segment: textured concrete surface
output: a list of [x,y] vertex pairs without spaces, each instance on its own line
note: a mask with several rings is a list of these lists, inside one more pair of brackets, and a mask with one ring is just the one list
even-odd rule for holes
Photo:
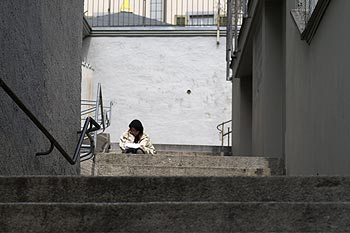
[[344,203],[252,203],[161,203],[110,203],[88,204],[54,204],[50,203],[44,204],[0,204],[0,212],[3,216],[0,220],[0,232],[20,232],[24,230],[28,232],[145,232],[157,233],[172,232],[198,232],[216,233],[237,232],[350,232],[350,203]]
[[165,155],[161,154],[151,155],[138,155],[128,154],[106,153],[101,153],[96,156],[95,170],[94,174],[99,175],[112,176],[110,175],[121,176],[227,176],[231,175],[236,176],[253,176],[282,175],[284,171],[284,165],[282,160],[273,158],[253,157],[223,156],[212,156],[185,154]]
[[[83,1],[56,0],[50,1],[42,1],[2,0],[0,10],[0,72],[3,79],[70,155],[73,155],[78,139],[77,131],[80,130],[80,110],[81,72],[82,18]],[[50,148],[50,143],[28,118],[0,88],[0,132],[0,175],[9,175],[52,174],[79,174],[79,165],[71,166],[56,149],[51,155],[36,157],[34,153],[46,151]]]
[[101,153],[96,156],[97,162],[106,164],[116,164],[135,165],[164,166],[205,167],[269,167],[269,160],[265,158],[261,157],[249,157],[227,156],[200,156],[188,154],[180,155],[168,155],[158,154],[154,155],[138,154],[128,154],[106,153]]
[[272,174],[269,168],[248,168],[232,167],[234,168],[226,167],[186,167],[164,166],[151,166],[143,165],[139,166],[135,165],[116,165],[112,166],[107,165],[103,166],[100,166],[94,171],[95,175],[100,176],[268,176]]
[[36,177],[0,177],[0,203],[21,202],[68,202],[85,203],[90,202],[94,203],[99,202],[174,202],[268,202],[350,202],[350,177],[344,177],[91,177],[63,176],[53,177],[40,176]]
[[97,136],[97,141],[95,149],[95,153],[102,152],[108,152],[110,147],[111,147],[110,138],[110,134],[106,133],[99,133]]
[[90,159],[85,161],[84,161],[80,163],[80,175],[87,176],[95,175],[95,164],[93,160],[94,159]]
[[94,37],[83,40],[83,56],[94,68],[93,77],[95,88],[98,81],[102,83],[104,98],[113,101],[112,124],[107,131],[111,136],[111,142],[118,142],[121,134],[128,128],[128,124],[135,118],[141,120],[154,144],[222,145],[216,125],[231,119],[231,84],[226,81],[225,44],[225,37],[220,38],[220,46],[216,46],[216,37]]
[[222,232],[350,232],[350,177],[184,177],[87,177],[49,177],[39,176],[37,177],[0,177],[0,232],[40,232]]

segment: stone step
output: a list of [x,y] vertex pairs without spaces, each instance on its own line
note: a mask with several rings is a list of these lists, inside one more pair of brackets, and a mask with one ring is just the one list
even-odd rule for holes
[[100,176],[270,176],[272,171],[268,168],[242,168],[210,167],[186,167],[182,166],[178,167],[174,166],[163,166],[141,165],[136,165],[112,164],[106,164],[102,165],[100,164],[96,166],[95,175]]
[[270,177],[76,177],[60,176],[56,177],[37,176],[33,177],[0,177],[0,203],[31,202],[98,203],[131,202],[350,202],[350,177],[284,177],[280,176]]
[[192,177],[74,177],[60,176],[56,177],[36,176],[34,177],[0,177],[0,232],[150,232],[154,233],[163,232],[217,232],[221,233],[232,232],[350,232],[350,177]]
[[149,202],[147,203],[92,203],[84,204],[62,203],[6,203],[0,204],[0,232],[132,232],[173,233],[194,232],[209,233],[248,232],[350,232],[350,203],[308,203],[292,202],[288,203],[258,202],[239,203],[235,202]]
[[[152,171],[154,171],[153,175],[163,175],[167,176],[174,175],[218,175],[222,176],[233,175],[284,175],[284,164],[282,159],[274,158],[252,157],[224,156],[207,156],[185,155],[165,155],[161,154],[153,155],[106,153],[101,153],[96,156],[95,174],[100,175],[152,175]],[[220,168],[222,172],[220,175]]]
[[227,156],[201,156],[182,154],[178,154],[174,155],[170,154],[158,154],[154,155],[140,154],[132,154],[110,153],[99,153],[96,157],[96,161],[112,164],[140,165],[170,166],[203,167],[268,167],[271,162],[279,161],[279,159],[269,159],[261,157],[249,157]]

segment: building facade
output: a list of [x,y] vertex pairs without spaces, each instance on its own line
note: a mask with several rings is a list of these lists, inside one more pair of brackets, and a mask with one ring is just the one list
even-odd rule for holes
[[349,72],[350,62],[348,56],[350,49],[348,42],[350,38],[350,32],[346,30],[350,7],[350,2],[345,0],[335,1],[320,0],[316,1],[301,1],[253,0],[249,2],[248,11],[249,17],[244,20],[238,41],[237,54],[232,60],[233,104],[233,154],[247,154],[257,156],[280,157],[285,159],[287,175],[349,175],[350,159],[349,155],[350,124],[348,120],[350,116],[350,82],[347,76]]

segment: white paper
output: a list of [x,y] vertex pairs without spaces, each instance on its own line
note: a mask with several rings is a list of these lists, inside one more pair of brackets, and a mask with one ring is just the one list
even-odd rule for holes
[[136,143],[126,143],[125,146],[127,148],[132,148],[136,149],[140,148],[140,144]]

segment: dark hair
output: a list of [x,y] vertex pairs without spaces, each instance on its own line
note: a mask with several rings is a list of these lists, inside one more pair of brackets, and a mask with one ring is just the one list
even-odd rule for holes
[[142,123],[138,120],[137,119],[133,120],[129,125],[129,128],[133,128],[139,131],[139,135],[142,135],[143,133],[143,128]]

